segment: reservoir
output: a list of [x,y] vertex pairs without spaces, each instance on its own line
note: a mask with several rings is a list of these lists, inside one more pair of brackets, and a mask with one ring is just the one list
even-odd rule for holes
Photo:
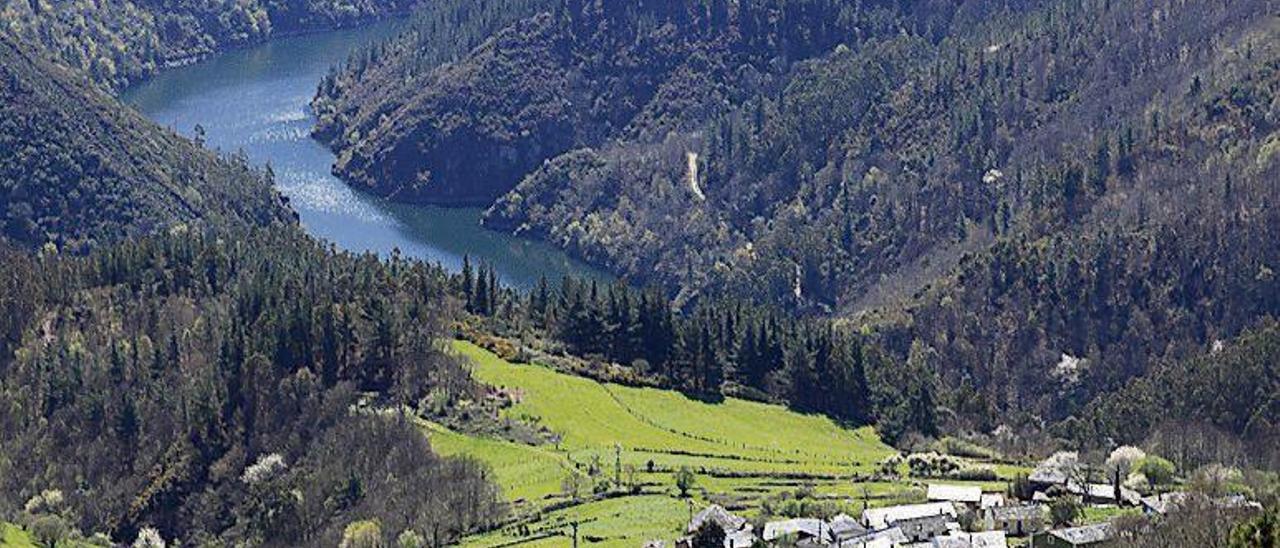
[[308,135],[315,121],[308,105],[322,77],[333,66],[364,45],[393,36],[404,22],[393,20],[360,27],[276,39],[257,46],[224,52],[192,65],[167,70],[125,92],[122,99],[155,122],[192,138],[200,127],[207,147],[229,152],[243,150],[254,165],[271,165],[278,189],[289,198],[309,234],[353,252],[371,251],[386,256],[398,248],[404,256],[437,262],[452,271],[460,271],[464,255],[469,255],[473,263],[485,262],[493,265],[504,284],[528,289],[543,275],[553,282],[568,274],[605,280],[609,278],[548,244],[484,229],[479,224],[481,209],[398,204],[354,190],[331,174],[334,154]]

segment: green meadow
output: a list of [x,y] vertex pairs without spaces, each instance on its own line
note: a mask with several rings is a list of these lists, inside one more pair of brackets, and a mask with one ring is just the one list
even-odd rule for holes
[[[455,341],[454,350],[471,360],[476,379],[515,394],[516,403],[503,411],[505,416],[544,426],[561,436],[559,443],[534,446],[456,433],[436,424],[425,424],[435,450],[446,455],[468,455],[489,463],[520,521],[497,531],[467,539],[466,544],[476,546],[566,546],[575,521],[581,543],[597,546],[636,546],[649,539],[673,539],[679,536],[691,513],[712,501],[749,516],[759,515],[761,504],[768,498],[806,488],[814,500],[836,503],[854,513],[863,507],[923,501],[925,484],[916,482],[852,482],[853,474],[870,472],[895,450],[882,442],[871,427],[847,428],[824,416],[800,414],[780,406],[729,398],[716,404],[697,400],[673,391],[622,386],[565,374],[537,364],[512,364],[469,342]],[[624,484],[638,483],[637,492],[600,498],[591,496],[591,485],[612,484],[620,468]],[[687,466],[697,477],[689,498],[680,498],[673,471]],[[579,499],[573,501],[563,488],[569,475],[577,475],[581,489]],[[988,482],[983,489],[1003,490],[1003,482]]]
[[36,548],[36,545],[28,533],[16,525],[8,523],[0,523],[0,546],[7,548]]

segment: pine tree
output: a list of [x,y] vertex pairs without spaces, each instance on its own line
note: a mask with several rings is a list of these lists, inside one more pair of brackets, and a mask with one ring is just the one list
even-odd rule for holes
[[464,299],[464,306],[466,311],[475,313],[474,294],[474,284],[472,268],[468,255],[464,255],[461,274],[462,280],[462,288]]

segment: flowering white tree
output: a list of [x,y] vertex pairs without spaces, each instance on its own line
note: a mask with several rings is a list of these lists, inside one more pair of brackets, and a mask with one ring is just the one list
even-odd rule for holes
[[262,456],[252,465],[246,468],[241,477],[242,481],[248,484],[257,484],[271,479],[277,476],[284,471],[287,467],[283,457],[277,453],[271,453]]
[[1142,449],[1131,446],[1121,446],[1111,452],[1106,462],[1106,467],[1109,472],[1114,472],[1118,471],[1121,478],[1127,478],[1134,469],[1137,463],[1147,456]]
[[157,529],[148,526],[140,529],[138,533],[137,537],[132,545],[133,548],[166,548],[166,543]]

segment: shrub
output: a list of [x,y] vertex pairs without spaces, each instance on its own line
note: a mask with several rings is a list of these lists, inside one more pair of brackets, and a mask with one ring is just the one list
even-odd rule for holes
[[693,473],[688,467],[682,466],[675,474],[675,482],[681,497],[687,497],[689,492],[695,485],[696,479]]
[[1082,513],[1082,509],[1081,505],[1075,498],[1067,496],[1063,496],[1054,501],[1050,506],[1050,514],[1055,526],[1071,525]]
[[427,544],[424,538],[416,532],[407,528],[397,537],[397,548],[425,548]]
[[64,519],[59,516],[50,514],[42,514],[32,519],[29,528],[33,536],[42,544],[48,546],[55,546],[61,541],[67,537],[70,531],[70,527]]
[[955,456],[989,460],[996,460],[1000,458],[1000,454],[996,451],[982,446],[976,443],[958,438],[948,436],[940,439],[932,444],[932,449],[937,452]]
[[1138,472],[1145,476],[1153,489],[1156,487],[1169,484],[1173,481],[1175,472],[1175,467],[1170,461],[1155,455],[1150,455],[1139,461],[1137,468]]
[[352,522],[345,528],[340,548],[379,548],[383,547],[381,527],[377,520],[362,520]]

